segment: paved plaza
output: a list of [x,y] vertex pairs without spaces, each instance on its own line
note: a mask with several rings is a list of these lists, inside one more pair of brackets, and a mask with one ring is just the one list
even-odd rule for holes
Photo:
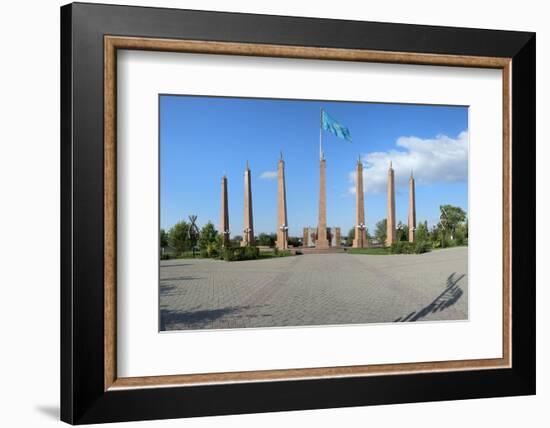
[[229,262],[207,259],[186,259],[161,261],[160,286],[161,330],[209,329],[295,326],[447,320],[464,320],[468,318],[467,246],[433,251],[419,255],[370,255],[339,253],[301,255],[297,256],[247,261]]

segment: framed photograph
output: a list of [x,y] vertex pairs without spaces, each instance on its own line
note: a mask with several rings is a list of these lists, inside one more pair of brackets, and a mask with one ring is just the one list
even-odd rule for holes
[[61,8],[61,190],[62,194],[61,371],[61,420],[75,424],[535,394],[535,36],[531,33],[75,3]]

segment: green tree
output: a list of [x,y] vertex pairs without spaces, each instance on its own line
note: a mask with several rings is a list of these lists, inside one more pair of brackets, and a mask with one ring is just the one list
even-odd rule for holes
[[425,242],[429,240],[429,232],[427,226],[427,222],[419,222],[416,229],[415,234],[415,240],[418,242]]
[[386,240],[387,226],[387,219],[383,219],[376,223],[375,228],[375,236],[377,240],[381,243],[385,245]]
[[162,228],[160,230],[160,244],[161,248],[167,247],[168,245],[168,235],[166,231]]
[[288,245],[295,247],[297,247],[301,246],[301,238],[299,237],[289,237],[288,240]]
[[348,232],[348,233],[346,237],[346,244],[347,246],[351,246],[353,245],[353,241],[355,237],[355,229],[353,226]]
[[217,240],[218,233],[213,223],[209,221],[209,222],[205,224],[202,228],[200,233],[199,244],[201,249],[207,249],[210,244],[216,244]]
[[403,224],[401,221],[399,221],[396,230],[396,240],[399,241],[408,241],[408,226]]
[[234,235],[230,240],[230,245],[234,247],[239,247],[241,244],[242,239],[243,241],[243,236],[239,235]]
[[454,206],[448,204],[446,205],[440,205],[440,224],[444,235],[450,234],[450,238],[454,239],[455,232],[457,227],[462,223],[466,221],[466,214],[464,210],[460,207]]
[[270,246],[270,247],[274,245],[276,240],[276,234],[272,234],[260,233],[258,237],[258,245],[265,246]]
[[455,235],[454,237],[457,245],[463,245],[467,244],[468,234],[468,227],[467,222],[463,222],[465,223],[461,223],[456,227],[455,231]]
[[436,226],[432,226],[432,227],[429,233],[429,239],[433,242],[439,241],[442,229],[440,228],[439,224]]
[[180,221],[171,228],[168,233],[168,241],[169,245],[175,249],[177,253],[181,254],[191,249],[191,243],[189,237],[189,224],[184,221]]

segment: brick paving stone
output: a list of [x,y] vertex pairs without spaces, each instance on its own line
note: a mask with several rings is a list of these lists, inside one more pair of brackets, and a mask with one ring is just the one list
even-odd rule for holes
[[420,255],[368,255],[339,253],[306,255],[249,261],[229,262],[207,259],[190,259],[162,261],[160,271],[161,330],[245,328],[425,321],[448,320],[467,320],[468,314],[467,247],[460,247],[434,251]]

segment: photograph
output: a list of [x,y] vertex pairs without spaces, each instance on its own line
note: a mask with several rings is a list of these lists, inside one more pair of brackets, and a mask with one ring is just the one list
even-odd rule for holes
[[418,322],[468,321],[468,214],[469,108],[464,105],[438,105],[322,100],[159,94],[159,331],[169,331],[318,326]]

